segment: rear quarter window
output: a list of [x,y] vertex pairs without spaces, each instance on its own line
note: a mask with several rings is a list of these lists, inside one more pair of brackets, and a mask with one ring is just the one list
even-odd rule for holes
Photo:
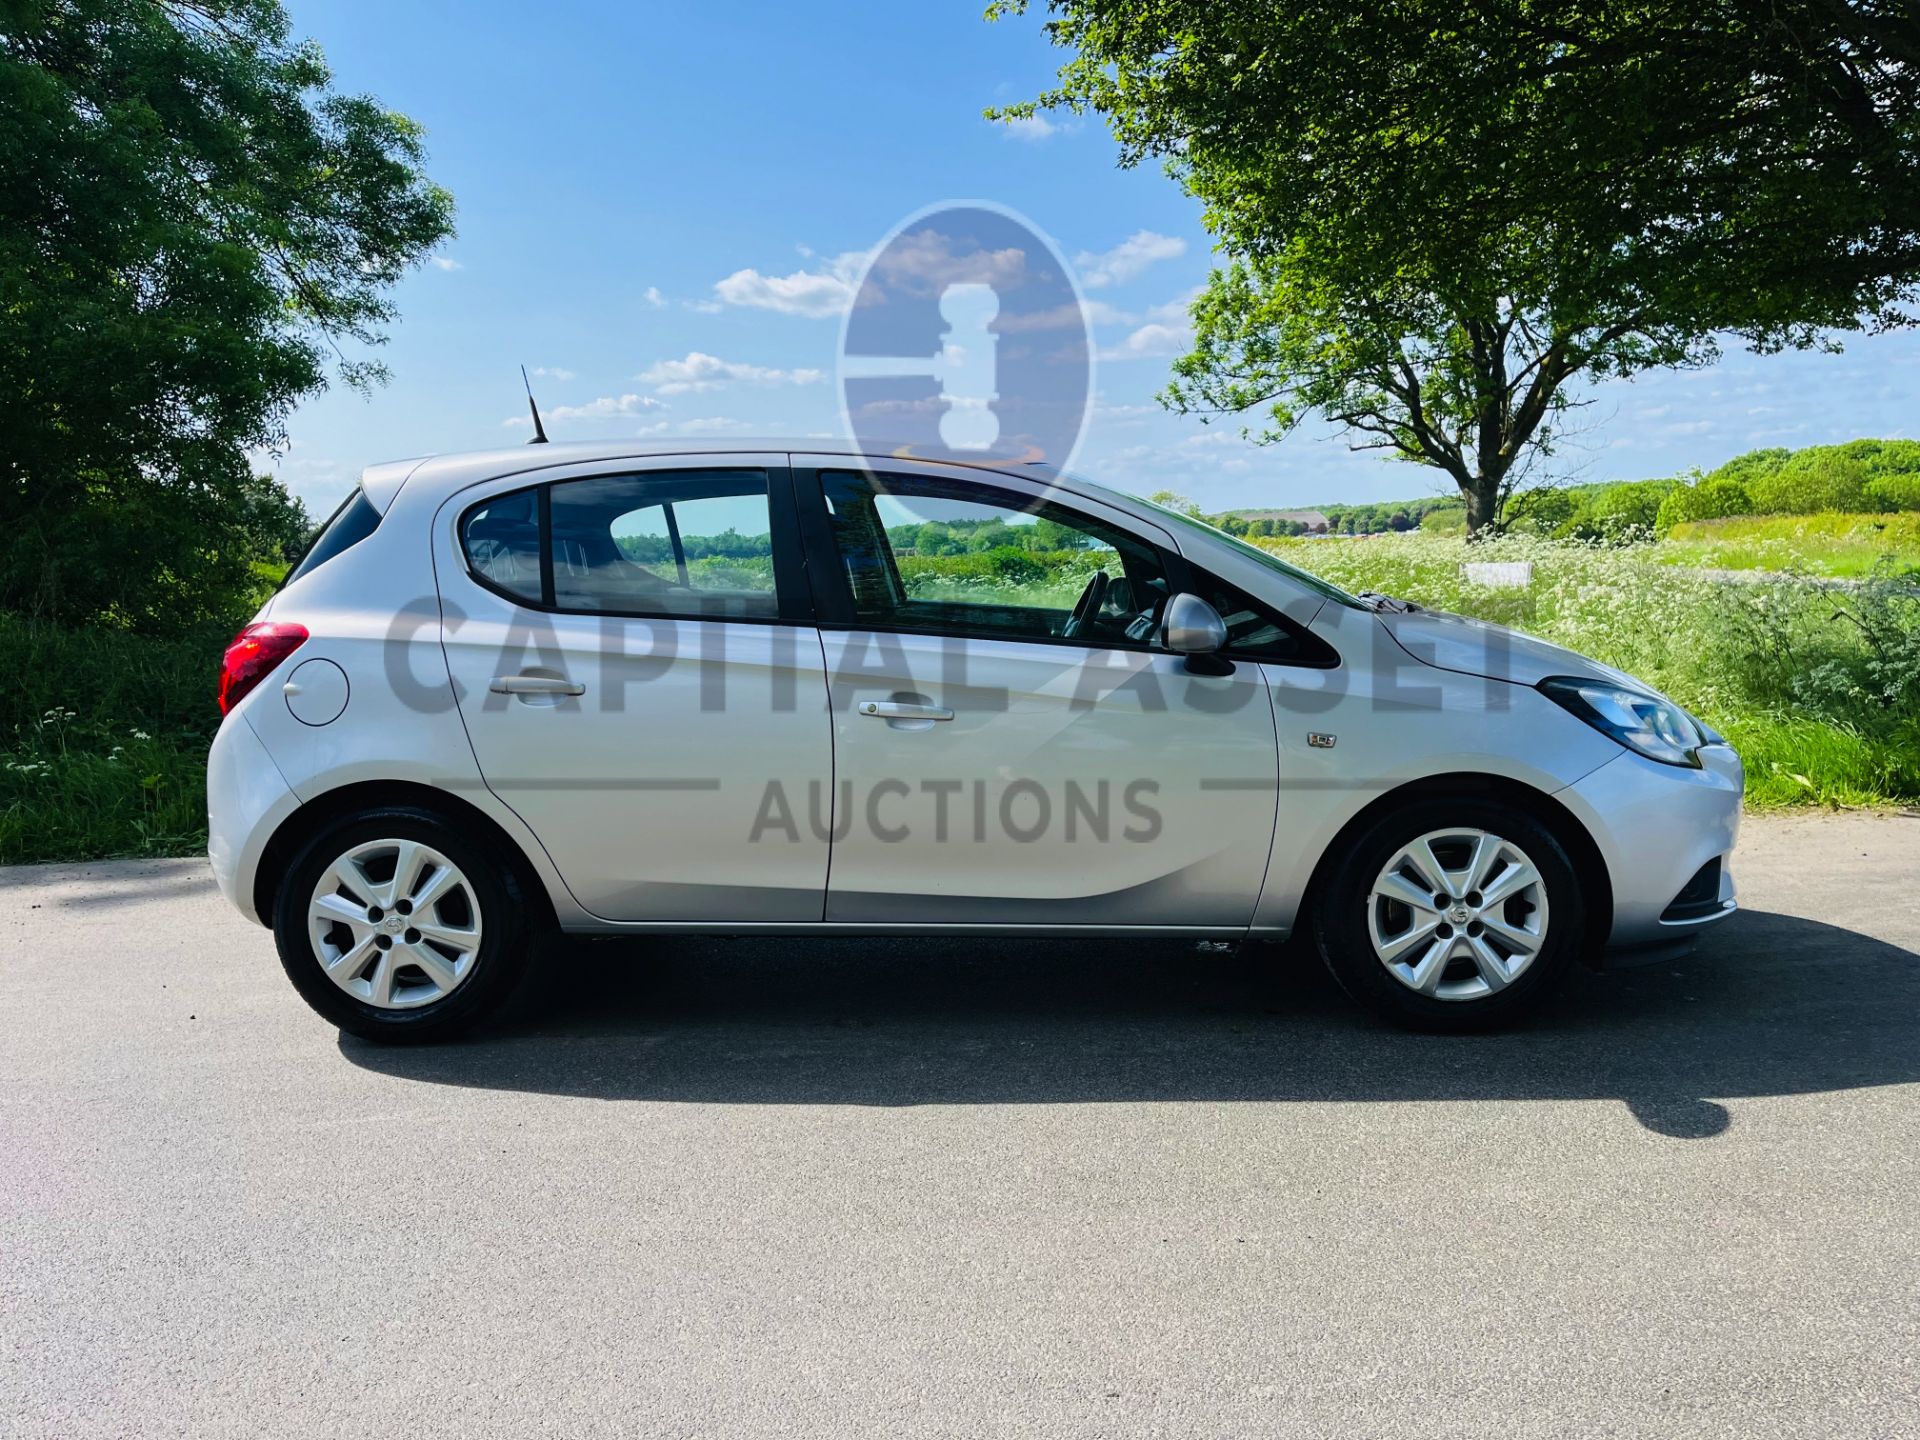
[[371,535],[380,523],[381,515],[357,488],[324,525],[304,555],[283,581],[283,587],[322,565]]
[[543,601],[543,579],[541,569],[542,528],[538,487],[493,497],[467,510],[461,521],[461,543],[472,573],[491,588],[518,601],[538,605]]

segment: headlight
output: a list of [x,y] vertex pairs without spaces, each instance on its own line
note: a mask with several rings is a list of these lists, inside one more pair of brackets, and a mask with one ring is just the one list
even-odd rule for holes
[[1552,677],[1539,682],[1538,689],[1570,712],[1632,751],[1663,764],[1701,768],[1698,746],[1706,742],[1700,728],[1682,708],[1661,696],[1609,682],[1571,677]]

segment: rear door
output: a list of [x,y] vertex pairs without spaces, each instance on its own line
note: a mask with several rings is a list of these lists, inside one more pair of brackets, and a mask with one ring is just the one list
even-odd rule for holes
[[577,900],[594,915],[621,921],[784,923],[821,920],[829,847],[826,825],[791,824],[790,793],[824,792],[832,770],[832,743],[820,643],[809,616],[786,457],[778,454],[632,460],[560,472],[551,481],[499,480],[458,495],[441,511],[436,546],[444,640],[464,719],[486,784],[534,830]]
[[1201,674],[1155,645],[1159,615],[1183,570],[1166,534],[1106,507],[1023,479],[901,462],[876,475],[830,458],[796,459],[795,473],[825,651],[836,747],[832,864],[826,918],[845,923],[1242,927],[1250,923],[1273,838],[1278,770],[1273,714],[1260,666],[1238,663],[1223,674]]

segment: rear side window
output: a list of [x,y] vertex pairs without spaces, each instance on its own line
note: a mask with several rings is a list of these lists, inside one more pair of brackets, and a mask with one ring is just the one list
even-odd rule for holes
[[371,535],[380,523],[381,515],[357,488],[324,525],[299,562],[288,574],[283,584],[290,584]]
[[759,470],[704,470],[596,478],[554,483],[550,496],[553,602],[559,610],[614,614],[772,618],[778,613],[766,474]]
[[709,469],[694,471],[656,471],[564,481],[493,497],[464,513],[460,541],[475,578],[508,598],[566,613],[732,619],[775,619],[779,613],[767,473],[757,469]]

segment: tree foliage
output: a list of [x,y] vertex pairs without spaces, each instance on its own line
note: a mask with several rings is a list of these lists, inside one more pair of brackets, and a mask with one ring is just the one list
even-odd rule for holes
[[423,175],[420,127],[367,97],[337,93],[319,50],[294,40],[275,0],[0,0],[0,403],[8,438],[0,453],[0,607],[63,620],[100,619],[159,629],[230,610],[260,553],[250,547],[272,502],[251,472],[246,452],[282,440],[288,408],[336,374],[358,386],[383,373],[363,356],[393,316],[392,285],[451,232],[451,198]]
[[1868,498],[1878,510],[1920,512],[1920,473],[1882,475],[1875,478],[1866,487]]
[[1779,468],[1755,478],[1746,486],[1757,512],[1773,514],[1807,514],[1823,512],[1860,512],[1866,508],[1864,466],[1830,446],[1800,451]]
[[[1633,0],[1490,0],[1468,5],[1406,0],[1050,0],[1050,38],[1072,52],[1054,89],[1003,116],[1059,105],[1104,116],[1128,165],[1155,158],[1200,202],[1225,262],[1194,306],[1195,341],[1165,398],[1177,409],[1206,414],[1264,412],[1254,430],[1273,439],[1316,410],[1346,426],[1361,445],[1445,470],[1462,492],[1474,530],[1489,525],[1529,459],[1549,454],[1583,382],[1712,361],[1721,334],[1767,349],[1828,343],[1829,332],[1907,324],[1920,263],[1920,15],[1907,0]],[[1026,0],[1000,0],[993,13],[1023,10]]]
[[1751,497],[1739,480],[1709,477],[1675,489],[1662,501],[1656,516],[1656,530],[1663,534],[1678,524],[1694,521],[1750,514],[1754,508]]

